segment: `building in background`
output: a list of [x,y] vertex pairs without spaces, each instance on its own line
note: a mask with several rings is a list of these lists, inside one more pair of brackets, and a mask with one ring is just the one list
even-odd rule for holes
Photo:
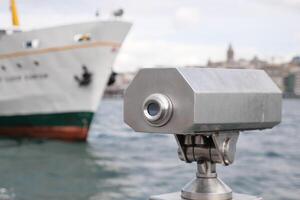
[[[289,63],[284,63],[276,64],[263,60],[256,56],[249,60],[244,59],[240,59],[236,60],[235,57],[235,52],[231,44],[228,47],[226,54],[226,60],[224,61],[214,62],[210,59],[208,60],[207,65],[208,67],[223,68],[227,68],[250,69],[261,69],[266,71],[266,72],[273,80],[283,92],[285,96],[292,97],[300,97],[300,56],[293,57]],[[197,66],[191,66],[194,67],[199,67]]]
[[[292,58],[290,62],[277,64],[270,62],[264,60],[255,55],[252,59],[236,59],[236,54],[233,47],[230,43],[226,52],[226,60],[220,61],[215,62],[209,59],[206,67],[221,68],[227,68],[250,69],[261,69],[266,71],[266,72],[278,86],[282,90],[285,97],[300,97],[300,56],[296,56]],[[136,72],[132,72],[128,73],[116,74],[116,82],[112,85],[108,87],[105,92],[105,96],[122,96],[124,91],[135,76]],[[204,67],[202,66],[186,66],[189,67]],[[169,66],[156,66],[159,67],[171,67]]]
[[287,64],[288,71],[288,75],[285,77],[284,78],[285,88],[285,92],[286,96],[293,97],[300,97],[300,56],[295,56],[297,57],[292,58],[291,62]]

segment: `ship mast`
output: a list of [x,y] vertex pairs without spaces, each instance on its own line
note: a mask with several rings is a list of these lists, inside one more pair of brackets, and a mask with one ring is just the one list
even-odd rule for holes
[[19,19],[18,15],[17,8],[15,0],[10,0],[10,5],[12,18],[12,22],[13,26],[18,27],[19,27],[20,23],[19,24]]

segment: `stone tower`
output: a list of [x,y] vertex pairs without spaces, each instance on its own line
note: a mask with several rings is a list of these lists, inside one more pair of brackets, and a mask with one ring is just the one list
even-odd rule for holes
[[234,51],[231,44],[230,43],[227,51],[227,63],[232,63],[234,60]]

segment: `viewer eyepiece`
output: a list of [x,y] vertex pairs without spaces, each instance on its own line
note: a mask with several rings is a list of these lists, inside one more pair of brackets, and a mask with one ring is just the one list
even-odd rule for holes
[[153,94],[152,94],[146,98],[143,104],[143,112],[144,118],[149,125],[154,126],[162,126],[168,122],[171,117],[173,108],[172,109],[172,104],[170,99],[165,95],[157,93]]

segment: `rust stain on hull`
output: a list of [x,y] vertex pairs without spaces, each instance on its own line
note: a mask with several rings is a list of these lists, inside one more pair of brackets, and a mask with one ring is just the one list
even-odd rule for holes
[[1,127],[0,130],[0,136],[11,137],[15,138],[26,137],[36,138],[47,139],[53,139],[69,141],[86,141],[88,134],[88,128],[84,127],[68,126],[53,126],[49,127]]

